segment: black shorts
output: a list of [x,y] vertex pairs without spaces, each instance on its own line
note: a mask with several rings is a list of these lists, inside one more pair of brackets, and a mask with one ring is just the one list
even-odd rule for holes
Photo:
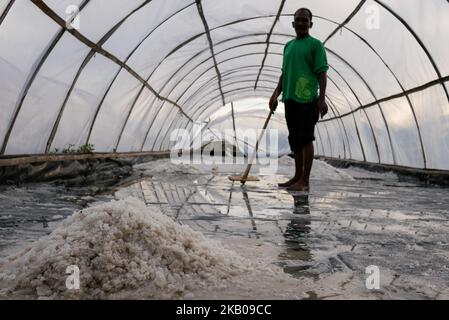
[[298,152],[302,150],[304,146],[315,140],[314,132],[315,130],[315,126],[319,119],[319,113],[316,107],[318,100],[310,103],[300,103],[293,100],[287,100],[285,103],[285,114],[289,135],[288,137],[290,146],[292,152]]

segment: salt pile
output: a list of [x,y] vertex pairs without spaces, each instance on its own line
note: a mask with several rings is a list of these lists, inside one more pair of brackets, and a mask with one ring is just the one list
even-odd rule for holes
[[[148,298],[182,298],[191,290],[218,286],[227,280],[255,269],[253,264],[234,252],[226,249],[218,242],[207,238],[187,226],[180,225],[154,207],[148,207],[136,198],[127,199],[98,205],[76,213],[65,220],[49,235],[42,238],[19,253],[0,262],[0,282],[3,289],[0,296],[9,297],[16,295],[22,297],[52,299],[65,298],[86,299],[111,298],[126,291],[144,287]],[[80,290],[68,290],[66,286],[66,268],[74,264],[80,269]]]

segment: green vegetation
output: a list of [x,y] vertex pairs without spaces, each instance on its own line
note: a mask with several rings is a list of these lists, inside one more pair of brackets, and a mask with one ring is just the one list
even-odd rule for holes
[[70,144],[61,151],[57,148],[55,148],[54,151],[50,152],[50,154],[87,154],[94,153],[95,149],[93,144],[85,144],[78,147],[78,149],[75,149],[75,145],[74,144]]

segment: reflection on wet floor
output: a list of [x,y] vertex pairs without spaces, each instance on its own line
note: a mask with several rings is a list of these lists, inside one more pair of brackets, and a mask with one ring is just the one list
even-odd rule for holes
[[[187,224],[210,237],[221,239],[225,244],[228,237],[240,237],[271,244],[278,249],[277,258],[273,263],[282,267],[285,272],[297,277],[307,277],[314,279],[325,274],[332,274],[344,272],[357,272],[363,276],[368,265],[375,265],[389,272],[384,286],[396,291],[412,287],[419,281],[441,283],[449,282],[448,268],[449,264],[449,189],[434,187],[424,187],[407,183],[370,179],[327,181],[313,180],[311,194],[291,193],[277,187],[277,183],[286,179],[284,175],[262,176],[260,182],[248,183],[244,186],[228,181],[226,174],[218,175],[197,174],[192,185],[192,177],[154,177],[122,191],[121,197],[130,194],[137,195],[149,204],[159,205],[165,213],[176,218],[182,224]],[[441,290],[430,291],[421,287],[417,291],[425,291],[424,297],[436,296]],[[398,279],[404,280],[400,286]],[[397,185],[392,189],[391,184]]]
[[[286,273],[298,278],[303,277],[314,279],[326,275],[355,272],[364,277],[366,266],[377,265],[383,272],[381,294],[395,294],[405,298],[432,298],[444,296],[449,279],[449,188],[425,187],[412,183],[389,179],[359,177],[354,180],[313,178],[310,194],[290,193],[277,187],[277,183],[286,179],[286,175],[280,174],[260,177],[260,182],[247,183],[245,186],[229,181],[224,173],[197,173],[193,174],[161,174],[148,177],[115,192],[114,197],[118,199],[133,196],[152,206],[159,206],[164,213],[210,237],[226,242],[230,238],[249,239],[257,243],[269,244],[276,251],[272,263],[282,267]],[[37,187],[26,190],[4,190],[0,193],[2,209],[0,220],[0,244],[5,248],[18,239],[25,238],[30,241],[52,231],[52,220],[61,220],[72,212],[81,208],[93,199],[86,194],[75,194],[62,190]],[[16,227],[23,221],[30,222],[30,226]],[[7,252],[0,247],[0,257]]]
[[308,236],[311,230],[311,220],[309,202],[309,194],[291,193],[293,198],[294,205],[292,214],[294,214],[287,226],[283,234],[285,238],[285,250],[279,254],[279,258],[282,260],[302,262],[306,264],[302,265],[292,266],[284,265],[284,271],[293,275],[296,275],[302,271],[309,269],[310,265],[306,263],[312,260],[312,255],[309,247],[308,246]]

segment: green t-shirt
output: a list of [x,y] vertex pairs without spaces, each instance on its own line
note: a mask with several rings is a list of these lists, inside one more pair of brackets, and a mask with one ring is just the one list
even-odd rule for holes
[[318,99],[319,78],[319,74],[329,69],[327,61],[326,52],[323,43],[319,40],[310,36],[300,39],[294,39],[290,41],[285,45],[282,71],[283,75],[283,91],[282,102],[291,99],[301,103],[308,103]]

